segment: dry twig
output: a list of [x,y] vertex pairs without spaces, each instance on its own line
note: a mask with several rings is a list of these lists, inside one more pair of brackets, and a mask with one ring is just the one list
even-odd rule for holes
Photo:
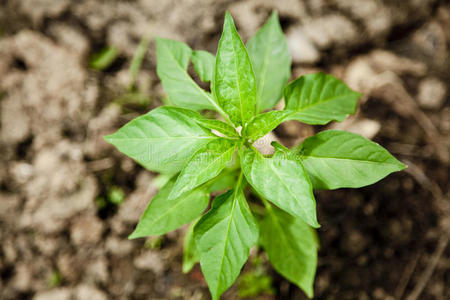
[[425,270],[424,270],[419,278],[418,282],[413,290],[405,299],[408,300],[417,300],[420,295],[428,282],[436,267],[444,251],[447,246],[449,239],[449,235],[448,233],[441,236],[435,251],[432,256]]

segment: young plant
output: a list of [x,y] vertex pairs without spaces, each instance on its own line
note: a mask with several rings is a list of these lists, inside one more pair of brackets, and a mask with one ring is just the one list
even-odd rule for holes
[[[187,272],[199,261],[213,299],[218,299],[235,281],[248,257],[250,249],[258,244],[264,249],[270,262],[278,272],[301,288],[309,298],[313,296],[313,284],[317,263],[318,240],[314,230],[320,226],[317,220],[313,189],[356,188],[371,184],[406,167],[382,147],[358,135],[343,131],[327,130],[308,138],[298,146],[288,149],[274,141],[274,155],[263,155],[251,145],[286,120],[295,120],[314,125],[343,120],[356,109],[357,100],[360,96],[335,77],[321,73],[303,76],[286,85],[289,78],[291,61],[286,42],[276,12],[245,46],[237,33],[232,17],[227,12],[216,56],[204,51],[193,51],[185,43],[161,38],[157,39],[157,72],[173,106],[161,106],[133,120],[105,139],[149,170],[173,175],[152,200],[130,238],[136,238],[164,234],[190,222],[185,240],[183,270]],[[190,60],[202,81],[211,83],[211,93],[199,87],[189,75],[187,70]],[[204,109],[217,111],[224,120],[207,119],[197,112]],[[276,104],[283,96],[286,109],[263,112]],[[209,209],[210,193],[226,190],[226,192],[214,198]],[[256,203],[258,197],[263,205]]]

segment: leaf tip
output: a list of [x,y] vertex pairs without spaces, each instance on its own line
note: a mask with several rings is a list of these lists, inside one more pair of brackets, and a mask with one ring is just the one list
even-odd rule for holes
[[129,240],[131,240],[142,237],[142,236],[137,233],[135,229],[127,238]]
[[182,273],[185,274],[189,273],[191,269],[190,266],[187,266],[183,264],[182,269]]
[[310,223],[311,227],[315,228],[316,229],[320,228],[322,226],[317,222],[319,221],[315,220],[314,221]]
[[230,12],[228,11],[226,11],[225,16],[224,23],[224,27],[226,26],[230,26],[235,27],[234,20]]
[[107,143],[113,144],[113,140],[114,134],[110,134],[108,135],[104,135],[103,138]]
[[274,20],[278,21],[279,17],[278,16],[278,12],[275,8],[274,10],[272,10],[271,14],[270,19],[274,19]]
[[309,299],[312,299],[314,297],[314,293],[312,285],[310,288],[307,288],[303,289],[304,292]]
[[398,162],[398,171],[400,171],[404,170],[408,168],[408,165],[405,164],[399,161]]

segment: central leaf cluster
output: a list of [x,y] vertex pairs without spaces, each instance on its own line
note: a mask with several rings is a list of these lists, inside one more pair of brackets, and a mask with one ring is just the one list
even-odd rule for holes
[[[130,238],[164,234],[184,224],[191,223],[185,240],[184,271],[189,271],[198,260],[214,300],[217,299],[235,281],[248,257],[250,248],[258,244],[263,247],[275,269],[298,286],[311,298],[317,259],[318,242],[313,228],[319,228],[313,189],[334,189],[344,187],[359,187],[373,183],[404,166],[380,146],[358,135],[342,131],[325,131],[308,138],[292,150],[274,142],[275,153],[265,157],[252,146],[254,142],[276,128],[282,121],[295,120],[314,125],[342,120],[355,111],[359,95],[335,77],[321,73],[303,76],[286,85],[290,77],[290,55],[276,12],[245,46],[237,32],[231,15],[227,12],[216,56],[204,51],[197,51],[180,42],[161,38],[157,39],[158,74],[169,97],[170,105],[159,107],[133,120],[105,139],[149,170],[168,174],[170,179],[152,200]],[[186,71],[191,61],[200,79],[211,84],[211,93],[199,87]],[[204,118],[198,111],[215,110],[221,116],[223,121]],[[286,109],[263,112],[274,106],[283,97]],[[213,199],[211,208],[207,210],[211,193],[226,191]],[[257,198],[261,199],[262,205],[253,202]],[[249,182],[251,189],[246,189]]]

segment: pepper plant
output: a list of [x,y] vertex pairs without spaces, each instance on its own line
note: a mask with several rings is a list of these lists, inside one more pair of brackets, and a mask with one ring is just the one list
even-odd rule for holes
[[[131,121],[116,132],[105,137],[108,142],[149,170],[170,175],[170,179],[151,201],[130,238],[136,238],[164,234],[190,222],[185,239],[183,271],[187,272],[199,261],[213,299],[217,299],[235,282],[253,246],[262,246],[270,262],[278,272],[302,289],[308,297],[313,297],[313,285],[317,262],[318,240],[314,229],[319,227],[313,189],[356,188],[371,184],[405,167],[381,146],[356,134],[334,130],[326,130],[304,140],[300,145],[289,149],[276,142],[271,143],[274,149],[273,155],[263,155],[252,145],[284,121],[294,120],[313,125],[323,125],[333,121],[341,121],[355,111],[359,95],[335,77],[321,73],[303,76],[289,83],[291,62],[286,41],[280,26],[276,12],[248,42],[246,47],[240,38],[230,14],[226,14],[216,56],[204,51],[193,50],[182,42],[161,38],[157,39],[157,72],[172,105],[159,107]],[[198,86],[187,71],[190,61],[202,82],[210,83],[210,92]],[[198,111],[213,110],[221,116],[219,120],[204,118]],[[286,107],[282,110],[267,110],[273,107],[283,97]],[[213,199],[210,206],[210,194],[225,191]]]

